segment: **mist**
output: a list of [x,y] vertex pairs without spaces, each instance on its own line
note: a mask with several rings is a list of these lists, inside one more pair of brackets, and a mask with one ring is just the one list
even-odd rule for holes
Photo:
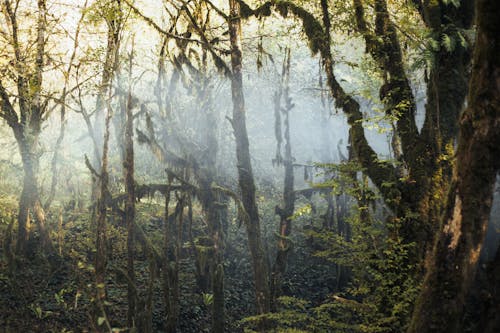
[[[467,87],[480,75],[473,76],[482,45],[473,38],[481,32],[471,23],[474,12],[468,5],[441,4],[446,20],[435,26],[422,12],[422,7],[402,1],[389,2],[295,1],[65,1],[9,2],[2,4],[0,71],[0,278],[0,330],[44,332],[402,332],[415,333],[442,326],[450,332],[493,332],[499,321],[491,319],[499,294],[494,288],[500,251],[500,181],[493,147],[497,136],[478,142],[471,132],[497,133],[466,125],[469,118],[492,116]],[[495,119],[485,118],[481,125],[496,124]],[[445,308],[461,309],[446,315]],[[428,308],[434,316],[424,318]]]

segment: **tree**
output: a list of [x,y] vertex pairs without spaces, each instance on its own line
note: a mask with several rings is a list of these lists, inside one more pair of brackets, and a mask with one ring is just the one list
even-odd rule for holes
[[[375,0],[372,8],[363,0],[353,0],[351,8],[345,1],[336,5],[340,12],[331,11],[329,1],[322,0],[318,3],[320,18],[315,17],[315,11],[291,1],[276,1],[270,0],[253,9],[241,0],[242,17],[269,17],[274,11],[283,17],[293,17],[300,22],[313,54],[319,54],[326,74],[326,82],[337,109],[342,110],[347,118],[349,129],[350,145],[353,155],[382,197],[384,204],[390,211],[387,226],[390,234],[403,240],[402,245],[412,249],[398,267],[400,276],[412,275],[418,278],[423,272],[424,257],[431,247],[445,200],[445,193],[451,177],[449,158],[456,133],[456,123],[466,95],[467,67],[470,57],[464,32],[471,24],[471,1],[454,2],[446,1],[415,1],[410,4],[393,3],[398,8],[405,8],[422,17],[424,26],[430,33],[423,44],[412,45],[425,49],[426,69],[429,73],[426,87],[428,99],[423,126],[419,131],[416,120],[417,101],[410,84],[410,78],[407,72],[408,58],[404,51],[404,45],[411,42],[404,33],[404,27],[395,23],[396,17],[392,16],[386,0]],[[366,120],[359,100],[344,88],[334,71],[335,60],[332,53],[331,17],[347,12],[352,13],[343,29],[351,29],[364,40],[367,53],[375,65],[380,76],[379,97],[391,125],[394,129],[393,136],[396,155],[393,160],[382,160],[367,139],[362,122]],[[390,316],[394,304],[379,303],[380,311]],[[399,318],[398,322],[405,324],[406,319]],[[366,12],[373,10],[373,16],[369,16]]]
[[[278,91],[274,94],[275,111],[275,135],[278,143],[276,161],[278,165],[283,164],[285,171],[283,194],[283,208],[276,206],[275,210],[280,219],[278,234],[279,236],[277,253],[271,277],[271,304],[275,311],[276,304],[276,300],[282,293],[282,283],[283,277],[286,272],[289,251],[292,245],[289,238],[291,232],[292,222],[295,204],[294,177],[294,170],[290,132],[290,113],[294,107],[289,92],[290,61],[291,53],[289,47],[285,51],[285,57],[283,61],[283,66],[280,85]],[[284,134],[281,133],[281,113],[283,113],[284,119]],[[280,155],[281,143],[284,138],[284,158]],[[282,97],[284,101],[284,105],[282,107]]]
[[500,52],[500,28],[497,21],[500,10],[499,1],[487,0],[478,0],[476,6],[476,16],[477,34],[474,52],[467,108],[460,117],[460,131],[456,153],[456,162],[441,226],[420,295],[417,301],[409,332],[461,332],[465,300],[474,278],[489,219],[495,180],[500,167],[500,60],[498,56]]
[[261,314],[269,312],[270,308],[270,292],[268,260],[265,253],[262,242],[260,228],[260,220],[256,201],[255,186],[250,157],[248,136],[247,132],[245,114],[245,105],[243,92],[242,71],[242,52],[240,46],[241,14],[240,3],[236,0],[229,0],[230,15],[228,23],[231,48],[231,86],[233,106],[232,120],[231,122],[236,140],[236,153],[238,165],[238,176],[243,205],[249,217],[246,226],[250,251],[252,257],[254,276],[256,297],[257,313]]
[[[7,47],[12,56],[9,67],[3,69],[6,76],[12,79],[16,92],[9,92],[8,86],[4,86],[4,79],[0,80],[1,117],[5,120],[10,127],[17,142],[22,161],[24,171],[22,192],[19,200],[17,253],[21,255],[25,254],[27,249],[27,242],[30,237],[29,229],[31,212],[33,214],[39,228],[42,248],[50,253],[53,249],[52,243],[45,225],[45,213],[41,203],[38,180],[40,152],[39,141],[42,125],[48,109],[49,98],[44,98],[43,85],[43,74],[46,69],[47,19],[47,6],[45,0],[37,1],[35,29],[35,35],[27,35],[31,42],[26,44],[22,40],[25,36],[21,33],[18,18],[19,13],[17,2],[5,0],[2,5],[2,11],[9,28],[8,43]],[[34,49],[22,46],[34,42]]]
[[132,72],[133,51],[134,45],[130,51],[129,64],[129,84],[127,97],[122,96],[121,107],[122,115],[124,112],[125,121],[123,135],[124,145],[124,154],[122,160],[125,185],[125,190],[127,194],[127,198],[125,204],[125,224],[127,228],[127,263],[128,285],[128,308],[127,317],[128,327],[132,328],[136,326],[136,293],[134,259],[135,243],[135,221],[136,209],[135,204],[136,200],[134,170],[134,153],[133,130],[133,125],[134,121],[131,80]]

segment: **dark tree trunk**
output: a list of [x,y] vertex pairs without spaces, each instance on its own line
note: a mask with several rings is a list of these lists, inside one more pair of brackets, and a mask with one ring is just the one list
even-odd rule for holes
[[257,313],[261,314],[269,312],[270,308],[270,294],[268,261],[264,249],[261,237],[260,222],[256,200],[256,192],[250,157],[249,143],[246,125],[242,77],[242,54],[240,46],[240,14],[240,3],[236,0],[229,0],[230,15],[229,24],[229,31],[231,47],[231,65],[232,69],[231,80],[231,85],[233,105],[233,113],[232,124],[236,141],[236,153],[237,157],[239,185],[241,190],[242,201],[250,220],[246,224],[249,247],[253,263]]
[[135,228],[135,191],[134,168],[134,156],[133,133],[133,126],[132,97],[129,90],[128,99],[126,105],[126,115],[124,142],[125,150],[124,152],[123,167],[127,197],[125,204],[125,224],[127,228],[127,261],[128,287],[128,304],[127,321],[130,328],[134,327],[136,322],[136,299],[135,272],[134,268]]
[[[107,205],[109,198],[109,192],[108,185],[109,181],[108,166],[108,152],[109,148],[110,124],[112,112],[109,105],[108,106],[105,122],[105,126],[103,142],[100,179],[100,189],[99,198],[97,202],[96,221],[96,246],[95,269],[96,292],[94,316],[95,327],[99,327],[99,317],[106,317],[105,303],[106,297],[106,287],[105,283],[106,279],[107,253]],[[110,323],[105,319],[105,323],[108,327]]]
[[[110,8],[105,8],[102,10],[110,12],[105,13],[106,21],[108,27],[107,34],[107,42],[105,56],[100,83],[97,90],[97,95],[94,115],[94,122],[92,123],[88,114],[82,112],[94,145],[93,152],[92,167],[99,173],[102,167],[102,163],[101,159],[102,155],[101,150],[103,143],[102,139],[105,134],[106,119],[105,113],[107,101],[107,96],[109,92],[112,79],[116,71],[119,61],[118,62],[120,43],[120,36],[123,25],[121,14],[121,3],[117,0],[112,0],[109,4]],[[99,180],[97,177],[92,177],[91,201],[96,203],[99,199],[100,191]]]
[[[213,103],[207,103],[204,112],[206,115],[206,138],[208,150],[206,160],[202,161],[205,165],[205,173],[201,172],[203,179],[201,183],[202,192],[201,199],[203,209],[206,215],[210,234],[213,244],[213,255],[210,266],[211,284],[213,296],[212,311],[212,333],[223,333],[225,328],[225,312],[224,289],[224,254],[225,246],[224,231],[222,225],[224,217],[227,212],[227,206],[224,201],[225,199],[224,195],[212,189],[212,184],[217,178],[217,171],[216,167],[217,163],[218,144],[217,139],[217,124],[214,110],[211,109]],[[207,89],[206,93],[210,93]],[[205,88],[208,89],[208,84]]]
[[[283,193],[283,208],[276,206],[276,213],[280,216],[280,221],[278,233],[280,237],[278,241],[277,252],[276,258],[273,269],[271,283],[271,294],[272,292],[271,304],[273,312],[277,310],[277,299],[282,293],[282,281],[287,268],[288,255],[291,247],[291,243],[288,239],[290,235],[292,226],[292,217],[294,210],[295,202],[293,158],[292,153],[290,133],[290,112],[293,107],[292,101],[289,95],[290,51],[291,50],[287,49],[283,66],[282,79],[280,90],[276,95],[275,108],[275,113],[283,112],[284,131],[283,136],[285,147],[283,162],[285,174]],[[283,108],[281,105],[281,96],[285,102]],[[281,122],[281,117],[277,117],[276,121]]]
[[479,324],[475,332],[478,333],[491,333],[500,332],[500,315],[499,317],[500,309],[500,247],[499,245],[494,260],[488,263],[486,273],[486,294],[484,302],[485,303],[484,312],[481,312],[481,316]]
[[163,282],[164,299],[166,311],[165,329],[167,333],[175,333],[177,330],[180,311],[180,296],[179,273],[179,264],[181,247],[182,243],[183,213],[185,205],[185,198],[182,196],[177,198],[177,203],[173,215],[170,216],[168,207],[170,200],[170,185],[172,180],[172,176],[169,176],[165,207],[164,236],[164,240],[163,249],[164,255],[162,267],[163,273]]
[[478,30],[473,62],[472,75],[469,87],[468,107],[461,116],[459,141],[456,156],[456,163],[442,224],[428,268],[423,287],[415,308],[409,333],[426,332],[461,332],[464,301],[474,277],[481,247],[485,236],[492,200],[493,189],[496,175],[500,167],[500,67],[500,27],[497,22],[500,14],[500,3],[495,0],[477,0],[477,22]]

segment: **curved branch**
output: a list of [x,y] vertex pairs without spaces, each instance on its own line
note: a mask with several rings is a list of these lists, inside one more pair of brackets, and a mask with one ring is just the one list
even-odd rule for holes
[[243,0],[237,0],[241,5],[242,18],[271,16],[271,9],[275,9],[285,19],[290,13],[301,21],[312,52],[320,54],[327,77],[327,83],[337,108],[342,109],[348,120],[353,148],[366,173],[380,191],[391,209],[395,208],[401,197],[401,190],[392,186],[384,186],[389,183],[400,185],[394,166],[389,162],[379,160],[377,155],[366,139],[362,122],[363,117],[359,103],[341,87],[334,74],[333,65],[333,57],[330,49],[331,43],[330,32],[322,28],[331,26],[328,14],[328,5],[326,0],[321,0],[323,15],[323,25],[310,13],[303,8],[289,1],[282,1],[272,0],[265,3],[256,9],[251,9]]

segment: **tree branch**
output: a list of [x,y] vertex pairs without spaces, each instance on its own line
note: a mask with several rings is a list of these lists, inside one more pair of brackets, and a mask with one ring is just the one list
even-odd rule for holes
[[12,126],[18,123],[18,118],[17,114],[10,101],[9,96],[1,81],[0,82],[0,97],[2,104],[1,111],[3,111],[4,112],[0,112],[0,117],[5,119],[11,127]]

